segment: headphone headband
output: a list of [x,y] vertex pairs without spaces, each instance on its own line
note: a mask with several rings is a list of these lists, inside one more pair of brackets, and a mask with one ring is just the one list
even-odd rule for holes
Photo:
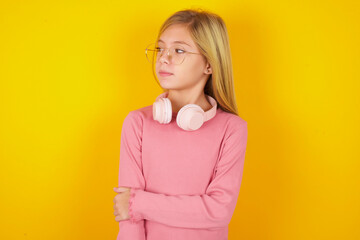
[[[210,103],[212,106],[212,108],[206,111],[204,111],[204,121],[207,121],[215,117],[217,108],[217,104],[216,100],[209,95],[205,94],[205,95],[207,99]],[[169,93],[168,91],[165,92],[159,95],[156,99],[156,101],[160,98],[167,98],[167,97]]]

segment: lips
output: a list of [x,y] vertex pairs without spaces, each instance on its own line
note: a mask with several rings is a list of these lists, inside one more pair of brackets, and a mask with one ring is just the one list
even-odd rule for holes
[[162,71],[159,71],[159,75],[162,77],[168,77],[173,75],[173,73],[168,72],[164,71],[160,70]]
[[159,74],[164,74],[171,75],[172,73],[164,71],[159,71]]

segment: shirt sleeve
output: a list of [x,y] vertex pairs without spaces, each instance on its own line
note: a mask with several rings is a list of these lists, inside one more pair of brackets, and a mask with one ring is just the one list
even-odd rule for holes
[[[141,116],[132,111],[130,111],[123,122],[121,133],[120,156],[118,186],[131,187],[129,203],[131,207],[134,194],[132,191],[136,189],[145,189],[145,182],[142,171],[142,162],[141,157],[142,147],[142,121]],[[117,236],[117,240],[145,240],[146,236],[145,232],[144,219],[135,220],[133,216],[131,219],[123,220],[119,221],[119,231]]]
[[141,189],[135,189],[133,192],[133,200],[131,208],[133,213],[132,218],[137,219],[145,219],[154,221],[171,226],[189,228],[218,228],[228,226],[232,217],[236,205],[242,179],[245,154],[247,142],[247,122],[242,120],[241,123],[237,122],[224,137],[219,160],[215,168],[214,175],[205,193],[200,195],[170,195],[145,191]]

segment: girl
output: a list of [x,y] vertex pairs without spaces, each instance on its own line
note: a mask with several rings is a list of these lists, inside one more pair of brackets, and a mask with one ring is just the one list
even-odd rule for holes
[[119,181],[114,191],[118,193],[114,199],[114,214],[120,229],[116,240],[228,240],[228,226],[234,212],[241,185],[247,140],[247,122],[238,116],[234,90],[231,56],[227,31],[224,21],[216,14],[201,10],[186,9],[177,12],[168,18],[162,26],[155,43],[146,49],[146,56],[151,61],[160,85],[164,92],[158,96],[153,104],[129,112],[123,123],[121,135]]

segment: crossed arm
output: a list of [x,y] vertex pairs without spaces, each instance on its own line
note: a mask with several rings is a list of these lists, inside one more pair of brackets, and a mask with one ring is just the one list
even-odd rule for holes
[[121,136],[120,158],[119,181],[119,186],[127,187],[131,187],[129,211],[130,219],[118,222],[120,229],[117,240],[145,240],[144,219],[155,221],[164,224],[175,227],[198,228],[215,228],[224,227],[229,224],[235,208],[240,188],[242,178],[247,140],[247,123],[245,122],[232,127],[225,136],[220,152],[220,159],[216,166],[213,177],[205,193],[200,195],[169,195],[145,191],[145,180],[142,172],[141,151],[142,129],[142,118],[134,112],[130,112],[124,121]]

